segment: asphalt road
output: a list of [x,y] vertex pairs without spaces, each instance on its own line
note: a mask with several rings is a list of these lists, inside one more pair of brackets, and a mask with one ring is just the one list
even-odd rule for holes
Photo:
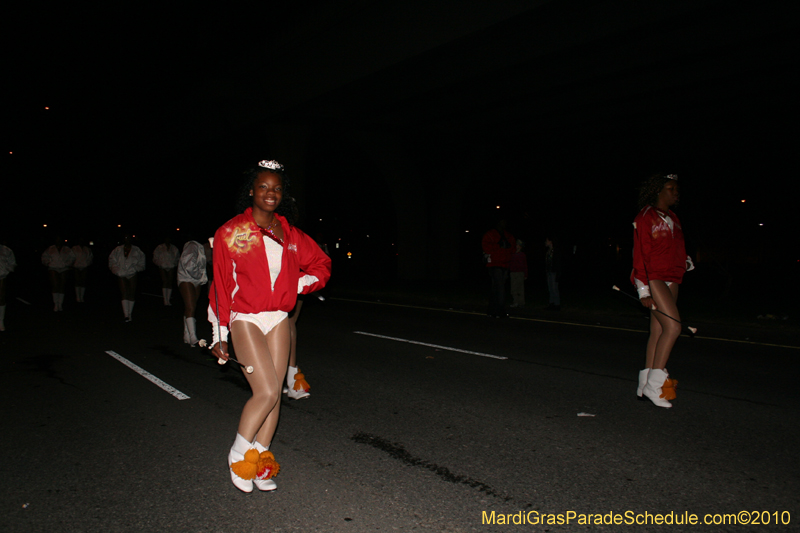
[[[165,308],[156,297],[139,295],[132,324],[123,324],[119,304],[110,296],[97,302],[80,305],[67,300],[65,313],[55,313],[44,304],[15,305],[0,340],[3,361],[0,487],[0,531],[552,531],[754,531],[786,531],[800,523],[800,504],[798,349],[703,338],[680,338],[669,369],[680,383],[673,409],[665,410],[634,398],[646,337],[641,322],[577,325],[556,314],[544,320],[494,320],[479,314],[334,299],[307,304],[299,321],[300,365],[312,387],[309,400],[283,400],[281,421],[272,449],[281,465],[277,492],[241,494],[230,482],[225,460],[249,391],[241,371],[229,364],[221,368],[205,351],[182,344],[181,304]],[[580,516],[642,520],[645,514],[735,514],[741,511],[767,511],[771,526],[713,525],[704,526],[581,525]],[[107,354],[110,349],[190,397],[180,401]],[[538,513],[575,514],[568,524],[532,524]],[[387,339],[373,335],[433,344],[441,348]],[[201,334],[209,337],[209,326],[201,321]],[[530,522],[513,526],[521,516]]]

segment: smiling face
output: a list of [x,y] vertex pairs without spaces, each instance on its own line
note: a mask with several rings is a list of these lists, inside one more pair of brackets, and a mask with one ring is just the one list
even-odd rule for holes
[[658,196],[657,206],[665,210],[675,206],[678,204],[680,197],[680,191],[677,181],[669,179],[664,185]]
[[283,180],[279,175],[272,172],[260,172],[254,181],[251,193],[253,200],[253,210],[268,213],[273,213],[281,203],[283,192]]

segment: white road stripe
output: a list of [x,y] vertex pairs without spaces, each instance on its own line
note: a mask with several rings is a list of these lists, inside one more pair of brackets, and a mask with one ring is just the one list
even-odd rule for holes
[[110,350],[105,352],[139,374],[167,392],[175,397],[179,400],[189,399],[190,397],[171,386],[115,352]]
[[356,334],[391,340],[425,346],[444,350],[476,355],[495,359],[504,360],[509,359],[506,357],[471,351],[450,347],[426,343],[405,339],[397,338],[375,334],[365,332],[355,331],[353,332]]

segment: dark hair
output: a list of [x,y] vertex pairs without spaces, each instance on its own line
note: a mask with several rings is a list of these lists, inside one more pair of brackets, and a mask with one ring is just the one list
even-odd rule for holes
[[282,200],[275,212],[286,218],[291,225],[295,225],[299,216],[298,210],[295,199],[288,195],[290,180],[286,174],[283,165],[275,169],[267,168],[255,165],[244,172],[244,181],[242,185],[236,205],[236,213],[242,213],[249,207],[253,206],[253,200],[250,194],[254,183],[258,176],[263,173],[272,173],[280,177],[283,185],[283,195]]
[[670,179],[666,177],[666,174],[660,173],[651,176],[641,183],[638,192],[638,207],[640,210],[646,206],[656,204],[659,194],[665,185]]

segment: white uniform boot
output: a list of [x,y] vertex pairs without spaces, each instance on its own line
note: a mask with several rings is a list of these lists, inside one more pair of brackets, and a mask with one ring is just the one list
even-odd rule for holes
[[52,293],[52,297],[54,305],[54,312],[60,311],[59,310],[58,297],[58,293]]
[[129,313],[130,313],[128,305],[129,301],[127,300],[122,300],[122,307],[125,318],[125,322],[130,322],[130,318]]
[[639,371],[639,381],[637,391],[637,396],[639,400],[647,400],[647,398],[643,396],[643,390],[647,383],[650,370],[651,369],[647,368]]
[[[265,469],[259,477],[258,473],[256,478],[253,482],[255,487],[262,491],[272,491],[277,489],[277,485],[271,477],[274,473],[269,471],[269,469]],[[264,446],[255,440],[254,445],[260,454],[265,451],[269,451],[269,446]]]
[[59,311],[63,311],[63,303],[65,298],[65,294],[63,293],[56,293],[57,299],[57,310]]
[[656,406],[667,408],[671,408],[672,404],[662,397],[662,386],[668,377],[668,373],[662,369],[652,369],[649,371],[647,383],[643,389],[643,395],[652,401]]
[[135,302],[134,300],[128,300],[128,322],[132,321],[132,312]]
[[195,347],[198,342],[196,335],[196,320],[193,316],[185,319],[188,332],[189,343],[191,347]]
[[287,386],[287,395],[292,399],[296,400],[306,398],[310,396],[309,387],[308,383],[306,382],[303,374],[299,372],[299,368],[297,367],[288,366],[287,371],[287,376],[286,380]]
[[[240,461],[244,461],[244,455],[251,449],[253,449],[253,445],[243,437],[237,433],[235,441],[229,452],[228,459],[229,469],[232,464]],[[253,479],[244,479],[240,477],[231,470],[230,473],[233,484],[240,490],[244,492],[249,493],[253,491]]]
[[4,305],[0,305],[0,331],[5,331],[4,320],[6,306]]
[[188,318],[184,316],[183,322],[184,320],[184,332],[183,339],[184,343],[188,344],[190,343],[189,336],[188,326],[187,322]]
[[171,306],[171,295],[173,291],[172,289],[165,289],[166,292],[165,305],[170,306]]

